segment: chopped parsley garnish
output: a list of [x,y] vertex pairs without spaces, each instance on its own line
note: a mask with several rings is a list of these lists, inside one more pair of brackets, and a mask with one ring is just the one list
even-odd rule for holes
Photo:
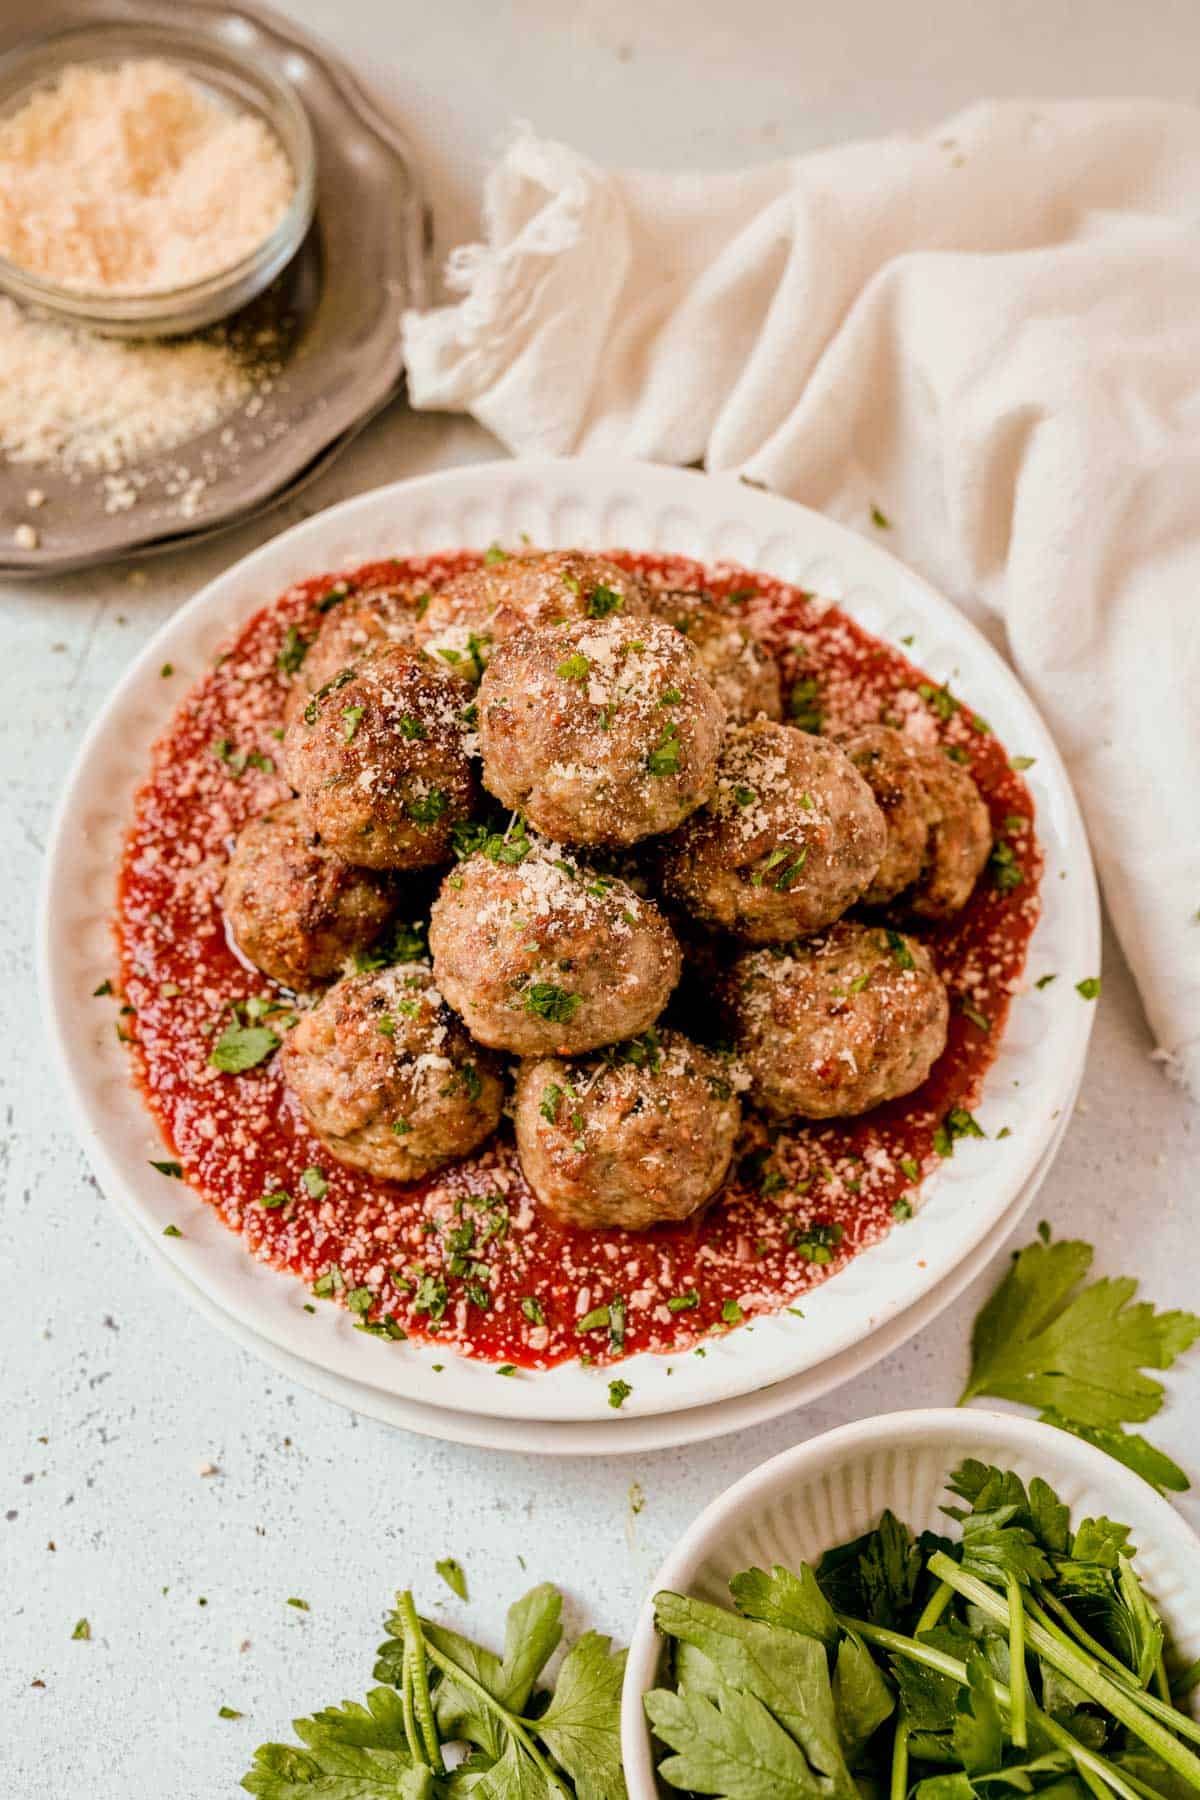
[[915,1181],[919,1179],[920,1169],[916,1160],[908,1155],[899,1159],[899,1166],[908,1180]]
[[467,1579],[461,1564],[454,1558],[448,1557],[436,1562],[435,1567],[437,1573],[456,1596],[465,1603],[469,1599]]
[[901,933],[889,928],[886,932],[886,943],[897,966],[904,970],[914,970],[916,965],[907,940]]
[[93,991],[93,997],[104,997],[113,994],[113,985],[110,979],[106,978]]
[[412,1308],[414,1312],[424,1314],[434,1321],[440,1321],[444,1315],[449,1301],[449,1294],[445,1282],[429,1273],[421,1273],[418,1277],[418,1284],[412,1300]]
[[994,844],[989,863],[993,887],[1002,892],[1010,891],[1023,882],[1024,876],[1011,847],[1007,842],[999,841]]
[[601,1053],[605,1061],[614,1066],[625,1065],[646,1069],[653,1073],[657,1072],[661,1064],[661,1047],[656,1030],[652,1027],[638,1036],[627,1039],[618,1044],[606,1047]]
[[182,1178],[183,1170],[181,1163],[173,1160],[157,1161],[151,1160],[149,1166],[165,1176],[175,1178]]
[[349,583],[343,582],[338,582],[325,593],[317,602],[317,611],[323,614],[340,604],[346,599],[350,591]]
[[598,584],[588,597],[587,610],[588,616],[594,619],[605,618],[621,610],[624,602],[624,595],[602,584]]
[[826,1265],[832,1260],[833,1252],[840,1243],[844,1235],[844,1227],[838,1223],[814,1223],[795,1229],[789,1236],[789,1245],[804,1259],[816,1265]]
[[647,755],[646,766],[653,776],[665,776],[677,772],[680,764],[682,747],[679,738],[678,726],[672,722],[665,726],[657,742]]
[[160,678],[165,679],[170,678],[174,672],[174,666],[169,662],[164,662],[160,670]]
[[582,1004],[582,996],[567,990],[553,983],[543,981],[531,983],[525,990],[523,1004],[526,1013],[557,1023],[568,1023]]
[[733,796],[737,805],[743,808],[752,804],[756,801],[757,797],[756,791],[747,786],[737,786],[733,791]]
[[974,1008],[964,1000],[961,1004],[961,1011],[963,1016],[980,1030],[986,1033],[991,1032],[991,1022],[989,1018]]
[[374,1297],[369,1287],[360,1286],[349,1291],[346,1296],[346,1307],[355,1314],[364,1314],[369,1311]]
[[405,714],[398,720],[398,730],[403,738],[410,741],[423,739],[427,737],[427,728],[421,720],[412,715]]
[[91,1628],[89,1620],[85,1617],[78,1620],[72,1632],[72,1640],[88,1641],[91,1637]]
[[632,1385],[620,1378],[609,1382],[608,1395],[608,1405],[614,1409],[620,1409],[624,1402],[633,1392]]
[[942,1124],[937,1127],[934,1134],[934,1148],[937,1154],[944,1159],[953,1156],[955,1142],[965,1137],[984,1138],[986,1134],[969,1111],[961,1107],[954,1107],[946,1114]]
[[522,862],[532,849],[525,820],[518,815],[504,832],[493,831],[487,824],[475,821],[460,822],[452,828],[452,850],[460,861],[475,855],[481,855],[497,863],[514,866]]
[[949,721],[959,709],[959,703],[950,690],[948,684],[937,686],[927,682],[920,682],[917,688],[917,692],[943,721]]
[[736,1300],[729,1298],[722,1305],[722,1321],[728,1325],[734,1325],[743,1321],[745,1316],[742,1308]]
[[670,1296],[666,1303],[669,1311],[673,1314],[697,1308],[700,1303],[700,1297],[698,1291],[692,1290],[685,1293]]
[[780,870],[772,885],[776,892],[787,892],[797,879],[807,860],[808,846],[802,846],[793,859]]
[[297,1610],[307,1612],[311,1610],[308,1602],[302,1598],[296,1597],[289,1597],[286,1602],[287,1605]]
[[1017,772],[1023,772],[1036,764],[1036,757],[1024,755],[1018,755],[1010,759],[1010,768]]
[[218,1715],[221,1719],[232,1720],[241,1719],[244,1715],[242,1712],[227,1705],[222,1705],[218,1710]]
[[343,725],[343,740],[348,743],[354,739],[365,710],[362,705],[345,708],[342,713]]
[[1095,1000],[1101,993],[1101,979],[1097,977],[1088,977],[1075,984],[1077,993],[1087,1001]]
[[683,697],[681,690],[674,686],[669,686],[661,695],[658,704],[661,706],[681,704]]
[[892,1210],[894,1218],[899,1222],[906,1222],[913,1217],[913,1207],[911,1201],[905,1196],[901,1196],[894,1202]]
[[540,1302],[535,1296],[524,1296],[520,1302],[520,1309],[525,1319],[531,1324],[539,1327],[545,1325],[545,1315]]
[[430,825],[440,819],[450,806],[449,797],[444,790],[433,786],[426,794],[406,802],[405,810],[413,821],[422,825]]
[[1036,989],[1043,990],[1051,984],[1058,978],[1056,973],[1047,973],[1038,978],[1034,985]]
[[891,529],[891,522],[876,503],[871,506],[871,519],[874,526],[879,529],[886,530]]
[[611,1320],[610,1306],[604,1305],[592,1309],[578,1320],[575,1328],[577,1333],[583,1334],[596,1330],[609,1328]]
[[377,1033],[388,1038],[394,1038],[396,1030],[396,1022],[393,1016],[389,1014],[383,1014],[377,1022]]
[[813,734],[820,733],[825,713],[820,703],[820,691],[817,679],[810,677],[796,683],[792,690],[789,702],[789,713],[792,723],[796,728]]
[[509,558],[509,554],[497,542],[493,542],[484,553],[483,559],[484,565],[493,565],[505,563]]
[[539,1107],[539,1114],[551,1124],[556,1122],[559,1103],[563,1096],[563,1090],[557,1083],[548,1083],[544,1089]]
[[586,655],[576,652],[558,664],[556,670],[558,676],[569,681],[579,683],[586,680],[590,672],[591,665]]
[[292,1196],[284,1189],[265,1193],[260,1197],[259,1204],[266,1211],[280,1210],[289,1204]]
[[276,658],[276,663],[281,672],[290,676],[296,674],[302,666],[313,641],[303,636],[295,626],[290,625]]
[[247,1071],[268,1059],[278,1048],[281,1040],[273,1030],[263,1025],[245,1025],[234,1023],[225,1028],[211,1050],[208,1059],[209,1064],[224,1073],[237,1074]]
[[163,1228],[162,1236],[170,1238],[182,1238],[184,1234],[175,1224],[171,1223]]
[[322,1169],[316,1166],[309,1166],[302,1171],[300,1179],[303,1186],[309,1197],[315,1200],[319,1200],[323,1198],[328,1190],[328,1182]]

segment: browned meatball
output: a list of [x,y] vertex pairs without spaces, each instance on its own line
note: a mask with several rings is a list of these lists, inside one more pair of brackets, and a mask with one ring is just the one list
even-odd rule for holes
[[668,590],[653,597],[654,613],[688,638],[732,725],[760,716],[775,720],[782,719],[781,681],[777,663],[743,622],[708,594],[689,590]]
[[294,672],[285,707],[285,723],[289,723],[302,712],[314,694],[337,677],[344,668],[352,667],[371,651],[389,643],[413,643],[417,617],[413,604],[397,590],[381,589],[366,595],[349,595],[326,612],[317,635],[305,650],[303,640],[298,634],[290,643],[292,660],[302,657]]
[[605,558],[576,550],[526,551],[500,557],[448,582],[432,596],[419,628],[420,641],[430,655],[464,678],[477,681],[494,649],[523,627],[554,625],[577,619],[646,615],[649,606],[639,579]]
[[949,1013],[946,991],[924,945],[904,935],[842,920],[822,936],[785,947],[744,951],[729,969],[722,988],[737,1052],[751,1075],[751,1099],[774,1119],[857,1115],[920,1086],[945,1046]]
[[494,1130],[502,1113],[503,1089],[497,1058],[472,1042],[460,1020],[442,1000],[427,964],[411,963],[348,978],[335,984],[289,1033],[280,1052],[282,1073],[306,1120],[335,1158],[386,1180],[411,1181],[467,1154]]
[[522,810],[538,830],[559,842],[619,847],[674,828],[707,797],[712,785],[725,714],[686,639],[658,620],[611,618],[517,633],[496,651],[480,685],[479,718],[485,785],[507,805]]
[[672,1030],[646,1034],[600,1056],[572,1062],[549,1058],[523,1063],[518,1075],[514,1118],[521,1165],[540,1205],[559,1220],[585,1229],[618,1226],[636,1231],[691,1215],[717,1191],[728,1170],[740,1121],[740,1107],[722,1059]]
[[922,745],[894,728],[874,724],[846,734],[839,740],[873,792],[887,824],[888,840],[883,861],[863,899],[869,904],[882,904],[902,896],[902,904],[919,916],[944,919],[964,907],[991,851],[992,835],[988,810],[968,770],[950,760],[939,747]]
[[761,719],[732,729],[725,737],[712,800],[665,843],[657,847],[661,882],[669,899],[704,922],[755,942],[782,942],[826,927],[859,898],[873,877],[886,847],[886,827],[869,789],[842,750],[828,740]]
[[434,672],[418,653],[398,644],[372,653],[353,670],[344,670],[288,727],[284,745],[288,771],[309,819],[329,850],[349,863],[372,868],[419,868],[446,859],[453,825],[468,816],[476,796],[476,783],[466,751],[459,703],[461,691]]
[[235,842],[221,896],[227,927],[241,953],[267,975],[295,990],[336,974],[353,951],[367,947],[381,932],[395,908],[393,888],[387,874],[351,866],[332,855],[308,822],[298,801],[289,799],[247,824]]
[[660,910],[623,881],[597,873],[560,846],[539,839],[531,842],[522,830],[503,843],[500,859],[483,853],[470,857],[445,879],[430,918],[430,943],[437,985],[479,1041],[523,1055],[572,1055],[643,1032],[661,1013],[680,974],[680,950]]

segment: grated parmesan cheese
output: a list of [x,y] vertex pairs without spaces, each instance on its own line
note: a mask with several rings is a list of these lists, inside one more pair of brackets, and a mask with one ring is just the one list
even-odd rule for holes
[[[159,343],[111,339],[27,315],[9,298],[0,296],[0,453],[14,463],[74,471],[115,473],[129,464],[171,449],[207,430],[252,398],[263,374],[273,375],[275,366],[264,359],[259,367],[220,333]],[[137,498],[126,483],[109,489],[109,510],[122,510]]]
[[74,65],[0,124],[0,254],[24,270],[70,289],[132,294],[167,291],[221,273],[249,255],[273,233],[286,211],[295,187],[293,168],[279,141],[262,120],[217,101],[202,85],[166,61],[146,59],[111,66]]

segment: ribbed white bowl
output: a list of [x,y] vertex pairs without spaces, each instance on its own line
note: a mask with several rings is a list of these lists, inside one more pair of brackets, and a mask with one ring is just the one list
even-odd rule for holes
[[941,1409],[883,1415],[836,1429],[769,1460],[722,1494],[698,1518],[658,1571],[639,1617],[627,1663],[622,1702],[622,1754],[630,1800],[655,1800],[659,1794],[642,1696],[657,1683],[662,1645],[654,1626],[653,1595],[663,1589],[685,1592],[714,1603],[727,1603],[729,1577],[746,1567],[815,1562],[823,1551],[871,1528],[887,1506],[915,1530],[948,1528],[940,1507],[947,1500],[946,1477],[966,1456],[1014,1470],[1026,1483],[1036,1475],[1049,1482],[1076,1518],[1103,1514],[1132,1526],[1138,1569],[1186,1660],[1200,1656],[1200,1541],[1179,1514],[1147,1484],[1105,1454],[1055,1428],[1017,1416],[972,1409]]

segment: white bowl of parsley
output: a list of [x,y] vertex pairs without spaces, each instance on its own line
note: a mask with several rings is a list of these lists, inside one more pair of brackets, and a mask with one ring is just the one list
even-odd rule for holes
[[663,1566],[639,1620],[629,1655],[622,1702],[622,1752],[630,1800],[687,1792],[744,1800],[946,1800],[1182,1800],[1200,1793],[1200,1730],[1191,1713],[1200,1685],[1200,1540],[1152,1486],[1105,1453],[1049,1424],[972,1409],[896,1413],[848,1425],[782,1454],[740,1480],[702,1514]]

